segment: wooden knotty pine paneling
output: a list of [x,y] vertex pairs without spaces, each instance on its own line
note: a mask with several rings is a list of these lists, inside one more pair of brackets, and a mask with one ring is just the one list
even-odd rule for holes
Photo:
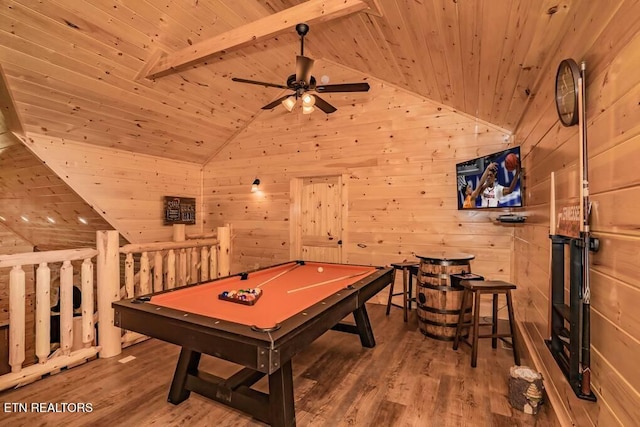
[[[456,201],[455,163],[508,147],[509,138],[504,132],[403,91],[370,79],[372,94],[364,104],[340,109],[330,117],[317,111],[307,117],[298,111],[289,114],[278,108],[263,113],[205,166],[203,188],[207,229],[230,221],[234,231],[233,272],[288,260],[289,254],[290,179],[294,177],[340,174],[347,174],[345,189],[348,194],[347,259],[352,263],[382,265],[404,260],[417,260],[416,254],[447,250],[472,253],[477,257],[472,263],[473,271],[494,279],[511,280],[510,256],[513,243],[513,227],[497,225],[492,221],[499,212],[458,212]],[[262,194],[249,193],[251,182],[260,177]]]
[[196,215],[197,225],[187,226],[187,234],[201,232],[202,204],[200,200],[201,165],[95,146],[88,144],[48,137],[36,134],[27,134],[26,145],[70,186],[131,243],[139,243],[172,240],[172,227],[163,225],[163,196],[195,197],[198,211]]
[[[567,48],[557,55],[546,84],[542,86],[531,109],[515,133],[516,141],[524,147],[527,176],[530,220],[515,231],[515,278],[522,291],[517,293],[520,318],[525,320],[530,345],[539,356],[549,388],[558,392],[557,411],[564,410],[569,421],[581,425],[634,425],[640,417],[640,376],[634,362],[640,353],[640,318],[637,307],[640,302],[640,226],[637,201],[640,196],[640,175],[634,162],[640,154],[640,110],[637,105],[640,94],[640,75],[634,71],[639,64],[640,37],[637,24],[627,18],[638,13],[638,5],[624,2],[608,25],[601,28],[590,28],[593,33],[588,40],[575,36],[567,40]],[[596,403],[583,402],[575,397],[543,342],[548,337],[549,283],[549,175],[556,170],[556,184],[562,193],[557,197],[568,198],[577,195],[577,163],[579,140],[578,127],[566,128],[559,125],[553,101],[553,74],[558,62],[566,56],[578,60],[587,59],[587,109],[589,165],[589,178],[593,208],[591,220],[593,235],[601,241],[601,249],[591,257],[591,342],[592,388],[598,399]],[[576,181],[575,190],[562,189],[571,179]]]

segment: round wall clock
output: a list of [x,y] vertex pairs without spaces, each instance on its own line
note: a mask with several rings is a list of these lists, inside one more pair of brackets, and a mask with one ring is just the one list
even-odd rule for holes
[[572,126],[578,123],[579,118],[578,97],[578,81],[581,75],[580,70],[576,62],[572,59],[565,59],[559,65],[556,76],[555,91],[556,108],[561,122],[564,126]]

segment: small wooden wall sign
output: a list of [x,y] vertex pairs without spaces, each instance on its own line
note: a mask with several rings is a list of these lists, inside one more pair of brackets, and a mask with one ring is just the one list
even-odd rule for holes
[[196,198],[190,198],[170,196],[164,196],[164,225],[183,224],[196,224]]

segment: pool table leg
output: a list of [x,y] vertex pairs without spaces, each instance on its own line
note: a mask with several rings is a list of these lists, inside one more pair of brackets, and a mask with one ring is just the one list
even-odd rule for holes
[[356,325],[361,341],[362,347],[372,348],[376,346],[375,340],[369,318],[364,304],[357,309],[353,313],[355,319]]
[[295,408],[293,386],[292,364],[289,360],[275,372],[269,375],[269,402],[270,424],[275,427],[292,427],[296,425],[295,416]]
[[169,402],[177,405],[187,399],[190,394],[190,390],[186,389],[186,383],[189,374],[195,375],[197,374],[201,353],[193,351],[183,347],[181,350],[168,397]]

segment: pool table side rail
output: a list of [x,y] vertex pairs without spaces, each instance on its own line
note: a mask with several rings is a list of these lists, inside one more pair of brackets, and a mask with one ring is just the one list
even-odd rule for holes
[[[353,283],[353,289],[342,290],[331,296],[331,302],[326,299],[310,307],[303,312],[308,321],[301,323],[295,316],[283,323],[280,331],[282,335],[277,337],[274,343],[276,347],[280,349],[280,359],[288,360],[315,340],[336,325],[347,316],[365,304],[367,300],[390,284],[394,277],[392,268],[380,268],[371,274]],[[334,304],[331,308],[327,308],[326,304]],[[336,301],[332,301],[335,297],[340,298]],[[304,315],[299,312],[296,316]]]
[[269,374],[275,372],[281,365],[281,361],[288,360],[367,301],[390,283],[393,278],[393,268],[379,268],[371,274],[353,283],[351,288],[342,289],[282,322],[279,329],[271,332],[257,331],[246,325],[172,309],[133,299],[114,302],[115,316],[115,326],[130,330],[203,353],[215,356]]
[[[115,310],[115,326],[140,333],[160,340],[237,363],[264,372],[268,371],[267,367],[259,368],[269,356],[265,351],[269,350],[267,345],[260,345],[239,335],[208,327],[207,323],[213,324],[217,320],[191,314],[188,320],[180,319],[177,311],[168,309],[156,310],[158,307],[151,304],[133,304],[129,301],[121,301],[112,303]],[[260,357],[260,348],[265,349]],[[203,319],[195,319],[199,317]]]

